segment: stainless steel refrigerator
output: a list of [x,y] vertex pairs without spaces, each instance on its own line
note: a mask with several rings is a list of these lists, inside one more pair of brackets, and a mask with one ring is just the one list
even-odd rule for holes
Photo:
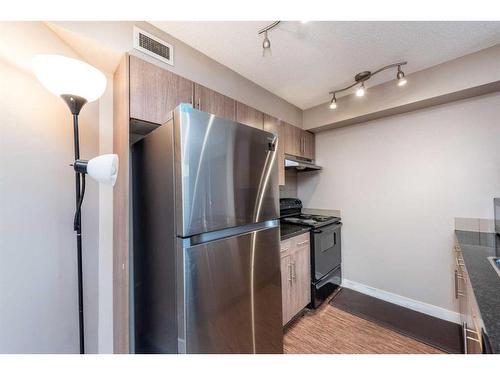
[[186,104],[182,104],[173,111],[171,119],[134,144],[132,148],[133,201],[134,315],[135,351],[139,353],[283,353],[283,344],[279,239],[278,167],[276,153],[277,137],[273,134],[199,111]]

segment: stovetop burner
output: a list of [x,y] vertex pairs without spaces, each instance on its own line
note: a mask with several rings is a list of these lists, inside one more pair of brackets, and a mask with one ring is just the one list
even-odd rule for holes
[[315,227],[333,223],[340,221],[340,218],[332,216],[327,216],[307,214],[299,214],[299,215],[282,218],[283,221],[301,225],[311,226]]

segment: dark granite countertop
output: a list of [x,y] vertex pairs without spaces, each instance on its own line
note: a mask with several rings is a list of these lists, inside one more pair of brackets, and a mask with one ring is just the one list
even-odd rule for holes
[[500,256],[500,250],[496,250],[496,235],[491,233],[485,233],[465,231],[455,231],[457,239],[463,255],[464,261],[487,334],[489,338],[494,353],[500,353],[500,278],[487,257],[492,256]]
[[280,237],[281,241],[285,240],[298,235],[309,232],[311,228],[307,227],[293,224],[281,221],[280,224]]

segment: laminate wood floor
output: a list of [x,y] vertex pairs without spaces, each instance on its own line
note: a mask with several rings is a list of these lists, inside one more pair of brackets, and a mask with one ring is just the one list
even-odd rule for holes
[[284,338],[284,354],[438,354],[443,352],[420,342],[336,308],[327,303],[323,303],[321,307],[315,311],[309,311],[295,322],[286,330]]

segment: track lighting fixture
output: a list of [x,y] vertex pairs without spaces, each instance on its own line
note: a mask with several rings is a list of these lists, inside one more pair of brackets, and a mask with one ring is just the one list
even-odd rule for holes
[[268,31],[277,26],[281,21],[274,21],[274,22],[270,24],[258,31],[258,35],[264,34],[264,39],[262,44],[263,50],[263,56],[264,58],[267,54],[271,54],[271,43],[268,37]]
[[[271,52],[271,43],[269,38],[268,37],[268,31],[269,31],[278,25],[281,21],[275,21],[270,24],[264,27],[258,31],[258,35],[264,34],[264,39],[262,45],[263,49],[263,53],[262,54],[264,58],[268,53],[270,56]],[[305,20],[303,21],[299,21],[303,24],[305,24],[309,22],[310,21]]]
[[365,82],[375,75],[383,71],[388,69],[397,67],[398,71],[396,77],[398,82],[398,86],[404,86],[407,82],[404,72],[403,72],[401,67],[408,62],[404,61],[385,66],[373,72],[369,71],[364,71],[359,73],[355,75],[353,83],[348,86],[341,89],[335,90],[328,93],[333,96],[332,100],[329,106],[332,110],[333,109],[337,108],[336,99],[336,94],[350,89],[354,87],[359,85],[356,91],[356,96],[361,97],[365,95],[366,91]]

